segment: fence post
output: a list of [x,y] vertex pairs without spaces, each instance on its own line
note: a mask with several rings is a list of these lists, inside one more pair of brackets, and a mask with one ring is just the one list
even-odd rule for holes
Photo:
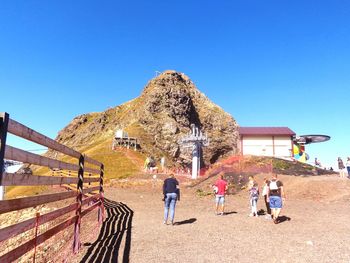
[[4,198],[4,187],[2,184],[3,177],[3,173],[5,169],[4,159],[6,143],[7,132],[8,128],[9,114],[5,112],[1,113],[0,114],[0,200],[3,200]]
[[78,191],[77,200],[78,206],[76,211],[77,219],[75,223],[74,232],[73,251],[75,254],[79,251],[81,243],[80,242],[80,234],[81,214],[82,199],[83,193],[83,188],[84,168],[84,157],[82,154],[79,159],[78,184],[77,182],[77,193]]
[[103,187],[104,171],[104,166],[105,165],[101,164],[100,173],[100,191],[99,189],[100,197],[100,204],[98,212],[98,221],[101,225],[103,221],[105,216],[104,203],[104,191]]

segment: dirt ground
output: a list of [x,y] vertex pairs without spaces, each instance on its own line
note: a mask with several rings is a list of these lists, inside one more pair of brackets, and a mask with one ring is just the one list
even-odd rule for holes
[[[115,220],[106,226],[105,237],[109,238],[108,242],[104,241],[104,245],[110,248],[110,252],[101,250],[97,254],[105,254],[104,258],[96,259],[96,250],[101,249],[101,244],[95,243],[97,249],[84,247],[77,257],[68,259],[68,262],[131,262],[278,262],[292,263],[303,262],[350,262],[350,180],[332,176],[301,177],[287,176],[279,176],[284,183],[287,195],[287,199],[281,214],[283,222],[276,225],[271,221],[262,216],[252,218],[248,216],[249,212],[247,193],[243,191],[236,195],[228,196],[226,200],[226,216],[217,216],[214,212],[214,201],[213,196],[207,196],[201,197],[196,194],[194,189],[187,189],[182,183],[182,196],[176,207],[175,225],[163,225],[163,206],[161,190],[161,180],[151,184],[134,187],[118,186],[106,190],[106,198],[116,201],[118,205],[112,209]],[[259,199],[258,208],[264,208],[263,201]],[[114,253],[113,261],[109,261],[108,257],[112,258]],[[85,240],[89,244],[94,240]]]

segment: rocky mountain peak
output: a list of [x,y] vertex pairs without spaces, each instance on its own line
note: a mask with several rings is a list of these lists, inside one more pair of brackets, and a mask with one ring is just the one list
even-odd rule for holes
[[149,81],[138,98],[101,113],[87,114],[74,119],[71,124],[61,131],[57,139],[61,141],[80,143],[84,141],[92,141],[102,137],[113,137],[115,129],[121,128],[127,131],[130,136],[139,138],[141,151],[154,157],[166,156],[171,163],[184,166],[189,165],[191,161],[191,149],[186,148],[179,144],[180,139],[190,132],[191,124],[194,124],[207,134],[211,142],[209,146],[203,149],[203,163],[207,165],[214,162],[220,157],[236,153],[237,147],[238,131],[236,122],[233,117],[209,100],[204,94],[200,92],[190,78],[183,73],[168,69]]

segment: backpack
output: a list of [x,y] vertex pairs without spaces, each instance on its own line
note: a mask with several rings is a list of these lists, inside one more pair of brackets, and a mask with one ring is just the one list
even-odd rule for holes
[[259,189],[256,187],[252,187],[250,190],[251,197],[254,198],[258,198],[259,196]]
[[277,184],[277,180],[275,181],[270,181],[269,187],[271,191],[277,191],[279,188]]

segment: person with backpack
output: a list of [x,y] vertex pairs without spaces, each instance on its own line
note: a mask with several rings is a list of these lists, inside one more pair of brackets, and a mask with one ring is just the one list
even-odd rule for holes
[[251,213],[248,215],[251,217],[253,216],[258,217],[257,207],[257,203],[259,196],[259,188],[257,183],[251,175],[249,178],[248,188],[249,194],[249,198],[251,210]]
[[272,219],[275,224],[279,223],[279,215],[281,211],[283,204],[285,200],[285,195],[284,191],[283,184],[280,180],[277,179],[277,174],[273,174],[271,180],[268,184],[268,189],[267,200],[269,201],[271,212]]

